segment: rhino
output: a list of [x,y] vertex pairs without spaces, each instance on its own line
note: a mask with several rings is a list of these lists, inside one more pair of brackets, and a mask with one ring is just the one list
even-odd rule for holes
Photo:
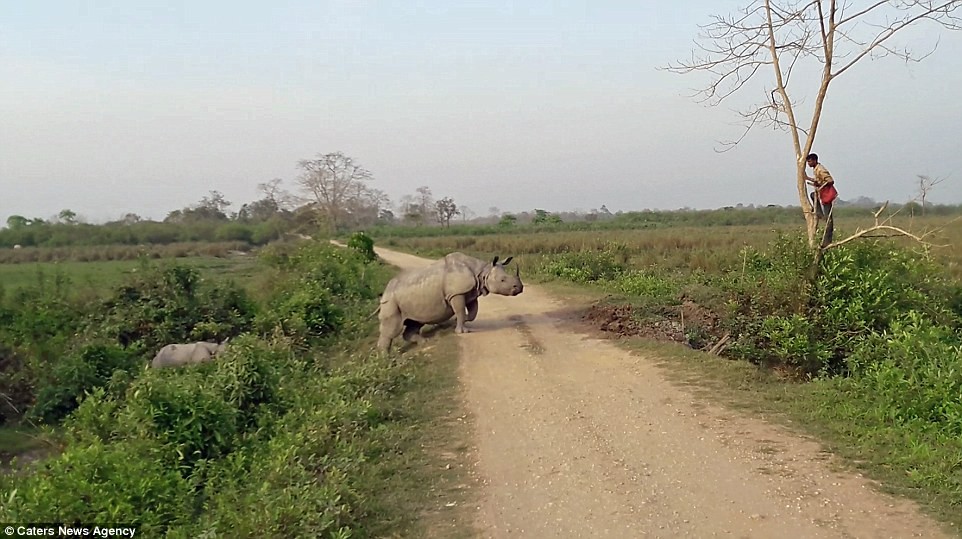
[[225,350],[227,342],[219,343],[203,342],[198,342],[182,344],[169,344],[160,349],[151,362],[151,366],[154,368],[177,367],[190,364],[196,364],[209,361],[215,356]]
[[514,257],[509,257],[500,262],[496,255],[490,263],[455,251],[421,269],[405,271],[393,278],[386,286],[377,311],[380,323],[379,349],[384,352],[388,351],[393,340],[403,333],[403,339],[408,342],[417,342],[421,340],[420,331],[425,324],[440,324],[454,316],[456,320],[455,333],[466,333],[465,322],[474,320],[478,312],[478,297],[492,293],[508,296],[516,296],[524,291],[517,266],[513,275],[504,269]]

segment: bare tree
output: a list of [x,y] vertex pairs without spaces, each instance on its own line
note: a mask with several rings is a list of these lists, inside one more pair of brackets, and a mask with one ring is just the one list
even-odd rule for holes
[[284,181],[280,178],[275,178],[267,182],[257,184],[258,189],[264,196],[263,200],[269,201],[271,205],[279,210],[292,210],[296,203],[296,197],[280,186]]
[[[739,139],[724,143],[723,149],[731,149],[754,127],[761,125],[787,130],[791,137],[796,159],[796,180],[799,199],[806,222],[809,245],[817,247],[818,220],[809,201],[806,186],[805,158],[812,150],[830,83],[864,59],[893,56],[908,62],[922,60],[933,51],[919,55],[892,43],[892,37],[902,30],[917,23],[931,23],[946,29],[958,30],[962,21],[956,14],[962,0],[873,0],[857,8],[853,2],[833,0],[755,0],[734,15],[712,16],[710,23],[703,26],[691,58],[666,68],[677,73],[706,72],[710,74],[710,82],[695,95],[715,106],[768,72],[775,78],[761,88],[763,99],[741,113],[745,129]],[[792,75],[808,61],[819,68],[819,77],[811,82],[816,95],[806,119],[799,101],[792,97],[797,94]],[[827,248],[824,238],[820,247]]]
[[207,196],[203,197],[197,207],[212,214],[220,214],[226,216],[226,212],[232,203],[226,199],[223,194],[216,190],[211,190]]
[[452,218],[460,213],[457,205],[451,197],[445,197],[435,202],[435,213],[437,221],[443,226],[449,227]]
[[351,206],[364,191],[363,186],[373,175],[349,157],[340,152],[317,155],[315,160],[301,160],[298,165],[303,171],[297,181],[318,213],[326,222],[333,232],[343,221]]
[[467,221],[474,218],[475,214],[470,208],[465,205],[460,205],[458,208],[462,221]]
[[416,189],[417,194],[415,197],[416,203],[422,216],[422,221],[428,221],[434,213],[434,201],[431,189],[427,186],[422,186]]
[[377,222],[383,210],[390,207],[390,198],[382,190],[370,188],[363,184],[358,183],[347,204],[346,212],[350,219],[352,226],[365,226],[373,224]]
[[947,178],[939,178],[933,179],[926,175],[918,175],[919,183],[919,192],[918,199],[920,202],[922,216],[925,214],[925,209],[926,199],[930,191],[937,185],[943,182]]

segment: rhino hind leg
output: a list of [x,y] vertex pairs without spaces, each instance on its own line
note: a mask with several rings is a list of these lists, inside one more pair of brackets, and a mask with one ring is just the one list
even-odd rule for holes
[[424,324],[410,320],[405,320],[404,324],[403,337],[404,340],[411,343],[416,343],[421,342],[424,338],[420,335],[420,331]]
[[469,322],[475,320],[477,316],[479,307],[478,299],[476,297],[475,299],[466,303],[466,307],[467,313],[465,320]]
[[380,351],[387,352],[390,348],[392,341],[401,334],[404,329],[400,313],[395,313],[384,317],[383,304],[382,306],[382,315],[380,319],[380,334],[377,346]]

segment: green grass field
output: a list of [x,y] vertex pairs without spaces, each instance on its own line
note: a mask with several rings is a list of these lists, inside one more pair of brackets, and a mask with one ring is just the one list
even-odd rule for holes
[[[97,295],[123,281],[124,277],[145,270],[145,262],[134,260],[106,260],[104,261],[80,262],[76,261],[0,264],[0,288],[8,294],[18,289],[37,285],[43,282],[45,286],[55,286],[58,279],[69,287],[69,294],[90,294]],[[242,284],[249,283],[256,275],[256,257],[250,255],[225,258],[215,257],[197,257],[151,260],[146,262],[148,268],[176,264],[183,264],[197,269],[205,275],[215,278],[231,278]]]

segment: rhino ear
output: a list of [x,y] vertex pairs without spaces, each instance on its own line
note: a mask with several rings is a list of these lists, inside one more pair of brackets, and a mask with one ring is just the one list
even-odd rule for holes
[[492,265],[497,265],[499,258],[499,256],[495,255],[492,262]]
[[507,265],[513,260],[513,256],[509,256],[508,258],[504,259],[501,263],[502,266],[506,266]]

